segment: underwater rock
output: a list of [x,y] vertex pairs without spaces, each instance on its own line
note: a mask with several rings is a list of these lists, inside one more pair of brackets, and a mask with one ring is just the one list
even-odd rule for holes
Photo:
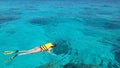
[[63,54],[67,54],[69,52],[70,48],[69,45],[70,47],[70,42],[69,41],[60,39],[61,40],[56,40],[55,43],[57,45],[53,50],[54,53],[58,55]]
[[120,51],[117,51],[113,54],[115,55],[115,59],[120,65]]
[[13,7],[8,9],[11,11],[17,11],[21,9],[19,8]]
[[38,66],[34,67],[37,68],[61,68],[61,65],[57,63],[53,62],[48,62],[48,63]]
[[101,15],[112,15],[114,13],[111,12],[101,11],[96,12]]
[[[83,25],[88,26],[95,28],[101,28],[113,30],[118,29],[120,29],[120,21],[112,21],[107,19],[96,17],[97,18],[91,17],[82,17],[84,21],[83,24]],[[79,19],[78,22],[80,22]]]
[[120,29],[120,24],[113,22],[109,23],[105,23],[104,26],[105,29],[113,29],[111,30],[116,29]]
[[79,64],[69,63],[65,65],[64,64],[63,68],[99,68],[95,65],[89,64]]
[[4,24],[3,23],[15,20],[19,19],[18,18],[13,16],[14,17],[10,16],[5,16],[7,17],[0,17],[0,24]]
[[120,65],[120,48],[119,44],[120,44],[118,39],[115,40],[117,41],[112,41],[117,44],[112,44],[112,49],[114,56],[115,54],[115,59]]
[[29,6],[31,7],[26,7],[25,10],[35,11],[39,9]]
[[97,37],[99,34],[99,37],[101,33],[98,31],[91,29],[85,29],[80,31],[82,32],[82,33],[87,36]]
[[104,62],[102,59],[99,65],[99,66],[103,66],[103,62]]
[[46,25],[50,23],[46,20],[48,19],[40,18],[37,18],[33,19],[29,22],[32,24],[45,25]]
[[5,11],[1,11],[0,14],[2,17],[5,16],[18,16],[22,14],[22,13],[18,11],[12,10],[8,9],[10,10]]
[[111,65],[115,68],[119,68],[119,66],[115,64]]
[[82,23],[86,26],[89,26],[94,28],[98,27],[96,28],[103,28],[105,23],[108,22],[109,22],[109,20],[102,18],[97,18],[99,17],[93,18],[95,17],[91,18],[93,17],[87,17],[89,18],[84,18],[84,21],[86,22]]
[[33,18],[35,19],[31,19],[30,22],[30,23],[34,25],[34,24],[37,25],[41,26],[53,24],[53,25],[57,22],[52,18]]
[[14,30],[7,30],[6,32],[7,34],[11,34],[11,35],[17,32]]
[[76,65],[72,63],[69,63],[65,65],[64,64],[63,68],[77,68],[77,66]]
[[109,62],[107,66],[109,67],[107,68],[118,68],[120,67],[116,64],[112,64],[112,62]]
[[119,38],[116,40],[120,42],[120,38]]
[[46,64],[35,67],[36,68],[56,68],[56,65],[52,62],[48,62],[50,63],[46,63]]
[[100,7],[113,7],[110,5],[103,5]]
[[108,68],[114,68],[112,66],[112,62],[109,62],[107,65]]
[[15,20],[19,19],[21,14],[22,14],[22,13],[14,11],[8,11],[10,10],[6,11],[1,11],[0,14],[0,24],[4,24],[3,23]]
[[119,36],[116,40],[117,43],[120,44],[120,38]]

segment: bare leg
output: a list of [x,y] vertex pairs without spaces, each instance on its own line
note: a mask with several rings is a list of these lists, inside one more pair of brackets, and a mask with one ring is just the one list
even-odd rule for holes
[[31,53],[21,53],[16,56],[28,55],[26,54],[33,54]]
[[24,53],[28,52],[35,51],[35,48],[27,50],[19,50],[19,52],[26,52]]
[[20,56],[21,56],[34,53],[39,52],[42,50],[38,47],[35,48],[30,50],[23,50],[18,52],[22,52],[24,53],[17,54],[11,57],[6,61],[7,63],[14,59],[15,57]]
[[28,50],[26,51],[25,51],[22,53],[18,54],[18,56],[20,56],[30,54],[38,52],[40,52],[40,51]]
[[28,50],[22,50],[18,52],[28,53],[41,51],[42,50],[38,47],[35,47],[35,48]]

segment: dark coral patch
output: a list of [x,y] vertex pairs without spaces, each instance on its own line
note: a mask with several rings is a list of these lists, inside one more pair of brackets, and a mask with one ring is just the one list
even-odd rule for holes
[[112,29],[112,30],[116,29],[120,29],[120,23],[119,25],[120,21],[119,23],[115,23],[118,21],[113,21],[115,22],[106,23],[104,24],[104,28],[107,29]]
[[2,24],[6,22],[12,21],[18,19],[18,17],[15,17],[7,16],[5,17],[0,17],[0,24]]
[[85,20],[84,24],[85,26],[98,27],[100,28],[104,26],[105,23],[109,21],[109,20],[102,18],[98,18],[90,17],[86,17],[88,18],[84,18],[84,22]]
[[39,9],[32,7],[26,7],[25,10],[35,11]]
[[11,34],[11,35],[16,33],[16,31],[14,30],[7,30],[6,32],[7,34]]
[[120,38],[119,36],[116,40],[119,45],[120,43]]
[[111,65],[115,68],[119,68],[120,67],[116,64]]
[[103,5],[100,7],[111,7],[113,6],[107,5]]
[[0,14],[0,16],[18,16],[22,14],[21,12],[15,11],[12,9],[11,11],[10,9],[6,11],[1,11]]
[[17,11],[21,9],[19,8],[14,7],[9,9],[11,11]]
[[24,6],[25,8],[23,9],[28,10],[39,10],[35,7],[37,6],[32,6],[28,5],[30,6]]
[[83,63],[77,64],[73,63],[69,63],[65,65],[64,64],[63,68],[98,68],[97,65],[87,64],[81,64]]
[[48,19],[42,18],[37,18],[30,20],[30,23],[32,24],[45,25],[50,23],[46,20]]
[[115,60],[120,63],[120,51],[118,51],[114,53],[115,55]]
[[69,52],[70,48],[69,45],[70,47],[70,42],[69,42],[66,40],[56,40],[55,43],[57,45],[53,50],[54,53],[58,55],[63,54],[67,54]]
[[1,11],[0,14],[0,24],[4,24],[3,23],[15,20],[19,19],[21,14],[23,13],[12,11]]
[[30,23],[34,25],[44,26],[45,25],[54,25],[58,22],[55,18],[49,17],[51,18],[34,18],[30,20]]
[[115,56],[115,60],[120,64],[120,45],[119,47],[120,43],[120,37],[119,37],[114,41],[112,41],[116,44],[112,44],[113,48],[112,48]]
[[[119,47],[120,43],[119,38],[120,40],[119,36],[117,39],[111,39],[105,38],[101,41],[104,41],[101,43],[105,43],[108,44],[112,46],[112,51],[115,56],[115,60],[120,64],[120,45]],[[116,67],[118,65],[113,64],[115,65],[111,65],[114,66]],[[110,62],[109,65],[110,67]]]
[[69,63],[65,65],[64,64],[63,68],[78,68],[75,64],[71,63]]
[[[113,20],[105,19],[105,18],[99,18],[99,17],[96,17],[96,18],[91,16],[85,16],[81,18],[77,18],[75,20],[81,23],[83,23],[83,25],[85,25],[85,26],[93,27],[93,28],[103,28],[108,30],[109,29],[109,30],[116,30],[116,29],[120,29],[120,21],[113,21]],[[83,19],[83,20],[82,20]],[[83,22],[82,22],[83,21]]]
[[96,13],[99,13],[97,14],[106,15],[112,15],[114,13],[112,12],[108,12],[104,11],[100,11]]
[[30,22],[31,24],[44,25],[50,24],[49,23],[49,21],[47,19],[43,18],[34,18],[36,19],[32,19]]

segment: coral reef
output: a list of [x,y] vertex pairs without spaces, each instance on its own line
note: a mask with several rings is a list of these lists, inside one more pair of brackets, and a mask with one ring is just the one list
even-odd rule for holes
[[95,27],[100,28],[102,28],[106,22],[109,22],[109,20],[95,16],[96,17],[87,16],[85,17],[83,17],[83,18],[85,22],[83,24],[86,26],[94,27],[95,29]]
[[105,29],[120,29],[120,24],[118,22],[120,21],[113,21],[109,23],[105,23],[104,26]]
[[70,42],[66,40],[58,39],[60,40],[56,40],[55,43],[57,45],[53,50],[54,53],[58,55],[63,54],[67,54],[69,52],[70,48],[69,45],[70,47]]
[[81,64],[83,63],[79,64],[69,63],[65,65],[64,64],[63,68],[99,68],[95,65],[89,64]]
[[120,62],[120,57],[119,59],[120,55],[120,45],[119,47],[120,42],[119,37],[118,38],[112,39],[108,38],[104,38],[102,41],[102,43],[108,44],[112,46],[112,52],[114,55],[115,60],[118,62],[117,64],[112,62],[108,62],[108,66],[107,64],[108,68],[116,67],[114,68],[119,68],[120,64],[119,66]]
[[115,57],[115,60],[120,63],[120,51],[118,51],[114,53]]
[[57,22],[52,18],[43,18],[39,17],[41,18],[34,18],[30,20],[30,23],[34,25],[34,24],[37,25],[42,26],[46,25],[55,24]]
[[18,19],[17,17],[7,16],[5,17],[0,17],[0,24],[2,24],[6,22],[12,21]]
[[98,66],[97,65],[89,64],[84,64],[82,63],[78,64],[72,63],[68,63],[64,65],[58,64],[59,63],[50,62],[48,63],[46,63],[46,64],[35,67],[36,68],[98,68]]
[[1,11],[0,14],[0,24],[1,24],[11,21],[19,19],[21,14],[23,13],[12,11]]
[[77,65],[76,65],[72,63],[69,63],[65,65],[64,64],[63,68],[77,68]]
[[58,64],[54,64],[54,62],[48,62],[50,63],[46,63],[46,64],[35,67],[36,68],[60,68],[58,67],[59,65]]

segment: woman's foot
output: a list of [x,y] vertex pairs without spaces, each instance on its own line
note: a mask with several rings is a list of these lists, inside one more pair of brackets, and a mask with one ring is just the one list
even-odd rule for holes
[[7,63],[11,61],[16,57],[19,55],[17,54],[11,57],[7,60],[4,62]]
[[6,55],[16,53],[20,51],[18,50],[14,50],[16,51],[4,51],[3,54]]

